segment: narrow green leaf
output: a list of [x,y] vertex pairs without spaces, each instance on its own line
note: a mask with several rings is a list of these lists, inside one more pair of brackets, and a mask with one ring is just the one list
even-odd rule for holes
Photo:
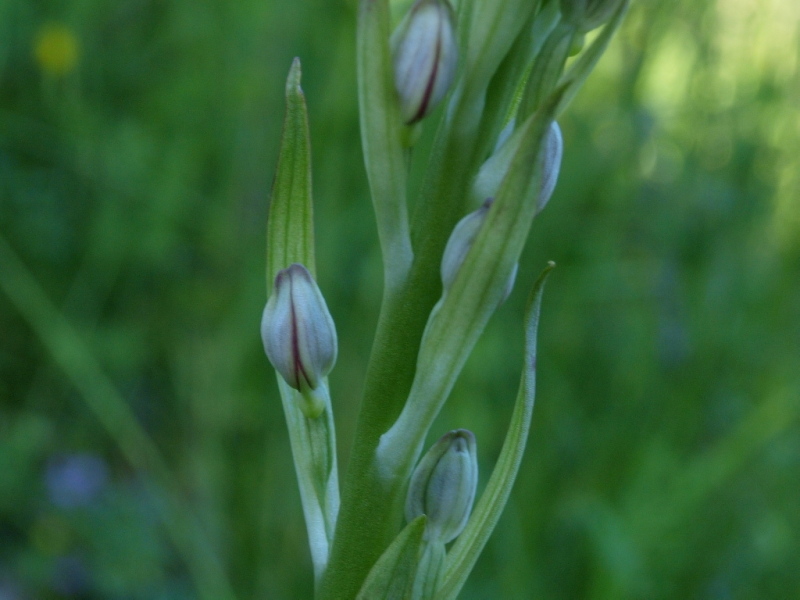
[[414,583],[418,566],[423,535],[425,530],[426,518],[423,514],[409,523],[398,535],[374,565],[366,579],[358,595],[356,600],[406,600],[412,597]]
[[383,257],[385,279],[387,290],[395,289],[406,277],[413,258],[410,237],[406,198],[407,165],[404,146],[405,126],[402,122],[394,79],[390,44],[390,8],[387,0],[361,0],[359,14],[357,36],[357,67],[359,108],[363,154],[376,218]]
[[301,87],[301,66],[299,58],[295,58],[290,69],[286,85],[286,109],[280,151],[272,193],[267,225],[267,290],[271,290],[277,272],[295,262],[301,263],[315,276],[315,268],[310,139],[306,103]]
[[493,473],[464,530],[458,538],[448,554],[443,581],[435,600],[450,600],[456,598],[493,530],[505,506],[516,477],[529,433],[535,397],[536,355],[537,331],[544,283],[555,264],[550,262],[534,285],[528,300],[525,318],[525,353],[521,380],[516,402],[505,441]]
[[142,479],[152,495],[158,515],[177,553],[185,563],[201,600],[234,600],[235,595],[213,543],[159,449],[126,400],[105,371],[81,333],[52,302],[38,281],[0,233],[0,289],[26,322],[83,401],[118,447],[121,454]]

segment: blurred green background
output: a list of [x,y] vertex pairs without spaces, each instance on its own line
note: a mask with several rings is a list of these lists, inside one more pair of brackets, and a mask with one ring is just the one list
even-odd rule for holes
[[[360,154],[354,78],[355,1],[320,0],[119,0],[0,0],[0,600],[198,598],[191,567],[159,517],[171,492],[202,522],[206,539],[188,553],[217,555],[239,598],[310,598],[312,582],[302,514],[274,376],[263,354],[257,328],[264,297],[264,222],[281,126],[284,80],[293,55],[302,57],[313,144],[319,279],[340,332],[340,359],[331,377],[342,465],[346,461],[381,291],[380,258]],[[566,154],[556,195],[534,226],[514,294],[492,320],[432,435],[463,426],[476,432],[484,484],[502,441],[519,377],[524,289],[549,258],[559,263],[546,290],[541,323],[539,385],[532,437],[511,502],[462,595],[464,599],[591,598],[798,598],[800,590],[800,5],[794,0],[638,0],[601,64],[562,121]],[[128,406],[165,457],[170,483],[131,467],[139,451],[120,405]]]

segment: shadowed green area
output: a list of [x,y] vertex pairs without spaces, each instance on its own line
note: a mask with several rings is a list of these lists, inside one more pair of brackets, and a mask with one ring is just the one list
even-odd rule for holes
[[[340,332],[339,360],[330,377],[342,466],[346,463],[381,293],[381,259],[360,151],[355,79],[355,2],[312,0],[62,2],[4,0],[0,10],[0,599],[198,599],[196,560],[216,562],[239,599],[310,598],[313,578],[299,498],[277,387],[257,332],[265,297],[265,220],[283,119],[285,79],[293,56],[301,56],[312,139],[318,280]],[[800,595],[800,145],[800,8],[794,0],[638,0],[597,69],[561,121],[566,146],[556,194],[535,223],[513,294],[491,321],[430,436],[459,427],[477,434],[482,488],[500,449],[516,393],[523,342],[522,316],[527,290],[548,259],[557,263],[545,293],[539,332],[537,403],[531,437],[512,498],[462,594],[463,599],[788,598]],[[128,406],[161,453],[156,461],[136,444],[116,401]],[[180,522],[166,528],[161,520],[177,492]],[[213,569],[199,571],[222,589]]]

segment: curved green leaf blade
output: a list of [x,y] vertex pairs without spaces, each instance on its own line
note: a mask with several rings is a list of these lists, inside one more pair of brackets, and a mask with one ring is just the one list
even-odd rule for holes
[[544,284],[555,264],[550,262],[534,285],[528,301],[525,318],[525,351],[523,371],[517,398],[506,438],[495,468],[485,490],[477,504],[464,531],[459,536],[448,554],[443,582],[436,596],[436,600],[448,600],[456,598],[493,530],[506,504],[518,471],[529,433],[535,397],[536,347],[538,323]]
[[316,277],[315,268],[310,138],[307,111],[304,95],[300,86],[301,78],[301,66],[299,58],[294,58],[286,83],[286,110],[279,157],[272,192],[267,225],[267,287],[269,293],[277,272],[296,262],[301,263]]
[[422,515],[409,523],[394,540],[375,564],[366,579],[358,595],[356,600],[406,600],[412,597],[413,589],[426,522],[426,516]]

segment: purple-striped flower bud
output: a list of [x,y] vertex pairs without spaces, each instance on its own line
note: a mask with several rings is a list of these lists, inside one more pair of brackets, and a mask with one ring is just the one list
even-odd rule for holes
[[457,537],[463,530],[469,518],[476,492],[478,480],[477,449],[474,434],[466,429],[452,430],[438,440],[420,461],[411,477],[405,508],[406,519],[410,521],[423,514],[427,516],[426,539],[443,543],[448,543]]
[[265,351],[271,363],[288,385],[307,396],[319,387],[321,380],[332,370],[337,354],[337,338],[334,323],[319,288],[310,273],[303,265],[296,263],[277,273],[273,292],[264,310],[261,325],[261,333]]
[[399,95],[402,118],[408,125],[421,120],[442,100],[454,79],[458,57],[458,50],[455,34],[455,14],[447,0],[417,0],[392,36],[393,62],[396,87]]
[[[493,198],[488,198],[480,208],[461,219],[456,225],[449,239],[444,251],[441,266],[441,274],[444,292],[449,290],[459,271],[469,251],[478,235],[493,202]],[[512,290],[517,271],[516,263],[507,282],[502,301],[506,299]]]

